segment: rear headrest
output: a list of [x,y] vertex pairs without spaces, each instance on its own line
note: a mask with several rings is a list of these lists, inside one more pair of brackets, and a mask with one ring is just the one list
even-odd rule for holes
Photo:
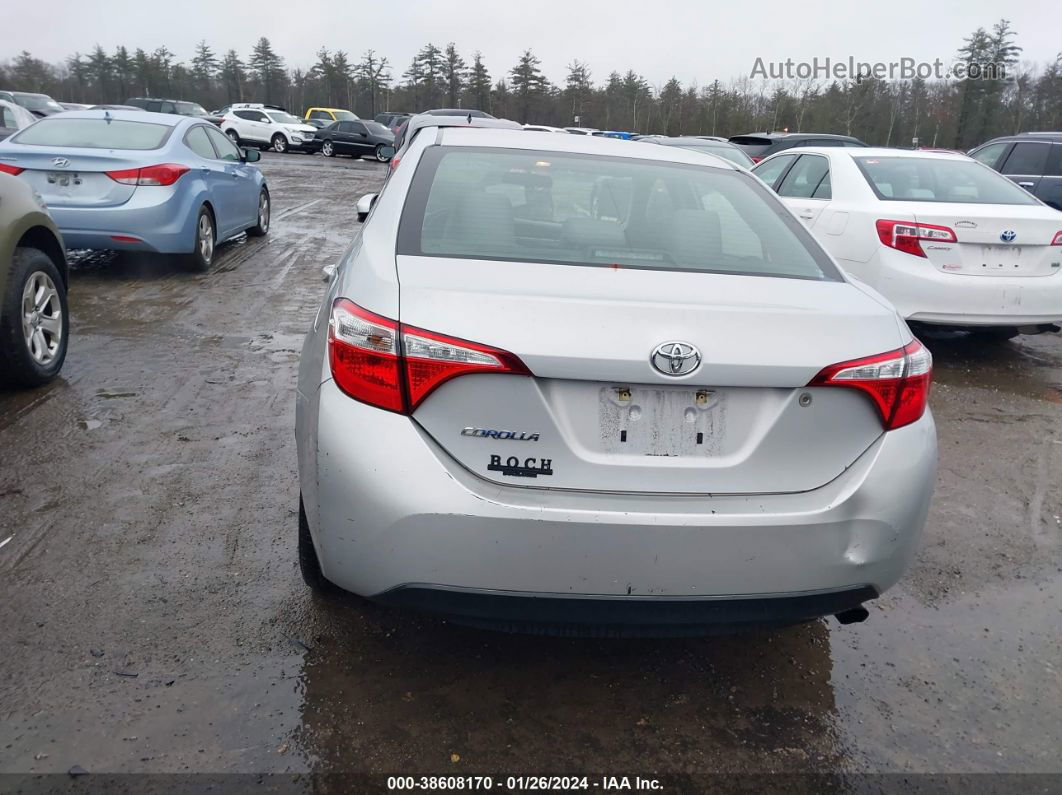
[[703,264],[705,260],[721,255],[721,234],[719,217],[715,212],[698,210],[675,210],[670,213],[663,225],[662,245],[672,256],[678,265],[690,265]]
[[504,195],[479,193],[466,193],[457,200],[454,212],[447,226],[446,237],[460,240],[464,246],[489,250],[510,248],[516,243],[512,202]]

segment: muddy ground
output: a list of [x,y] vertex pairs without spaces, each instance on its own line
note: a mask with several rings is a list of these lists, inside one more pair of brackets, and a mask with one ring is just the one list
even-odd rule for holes
[[753,771],[1062,772],[1062,336],[1046,335],[993,345],[962,339],[930,339],[938,372],[932,404],[939,427],[941,462],[937,491],[921,552],[903,583],[871,605],[870,621],[842,628],[832,619],[773,633],[701,639],[630,641],[549,639],[491,634],[357,604],[313,599],[297,572],[294,388],[300,342],[324,290],[319,267],[336,259],[355,229],[355,199],[383,180],[379,164],[266,153],[262,162],[275,198],[271,235],[224,245],[210,274],[191,275],[160,259],[82,258],[71,277],[72,338],[63,377],[43,391],[0,394],[0,543],[0,621],[0,773],[66,772],[76,765],[91,772],[360,772],[381,785],[387,773],[701,773]]

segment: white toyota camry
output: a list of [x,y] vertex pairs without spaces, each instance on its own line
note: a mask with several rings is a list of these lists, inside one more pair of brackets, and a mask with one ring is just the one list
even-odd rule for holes
[[753,172],[776,191],[848,273],[884,294],[909,321],[963,328],[1007,336],[1049,330],[1062,319],[1062,215],[988,167],[959,154],[883,149],[808,148],[784,151],[759,163]]

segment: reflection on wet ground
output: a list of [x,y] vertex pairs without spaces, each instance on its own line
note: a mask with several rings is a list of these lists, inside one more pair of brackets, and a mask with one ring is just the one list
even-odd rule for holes
[[274,196],[274,228],[268,238],[226,243],[211,274],[192,275],[154,258],[79,256],[71,289],[73,344],[62,379],[40,392],[0,393],[0,771],[206,771],[362,773],[686,773],[763,771],[1060,771],[1062,739],[1062,497],[1062,336],[1051,334],[992,344],[962,335],[925,335],[938,373],[932,403],[939,430],[941,461],[936,496],[919,556],[902,584],[872,605],[868,622],[843,628],[831,619],[775,632],[681,640],[578,640],[497,635],[348,600],[311,598],[295,571],[294,379],[302,336],[322,294],[321,263],[334,262],[355,229],[355,198],[377,186],[384,171],[375,164],[267,154],[262,162]]

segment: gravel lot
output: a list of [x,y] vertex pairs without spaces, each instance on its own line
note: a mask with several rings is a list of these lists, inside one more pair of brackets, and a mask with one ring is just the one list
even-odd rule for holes
[[262,162],[275,201],[271,235],[226,244],[210,274],[191,275],[158,258],[83,257],[71,281],[72,338],[63,378],[40,392],[0,392],[0,543],[0,626],[0,773],[66,772],[75,765],[91,772],[337,772],[369,774],[382,786],[385,774],[634,773],[666,775],[753,771],[1062,772],[1062,335],[1045,335],[990,346],[959,337],[928,339],[938,366],[932,404],[940,431],[941,463],[936,495],[920,554],[902,584],[872,604],[869,622],[842,628],[832,619],[769,634],[649,641],[568,640],[490,634],[349,602],[315,600],[301,582],[296,566],[295,377],[301,340],[324,290],[319,267],[336,260],[355,230],[355,200],[381,183],[385,167],[366,161],[265,153]]

